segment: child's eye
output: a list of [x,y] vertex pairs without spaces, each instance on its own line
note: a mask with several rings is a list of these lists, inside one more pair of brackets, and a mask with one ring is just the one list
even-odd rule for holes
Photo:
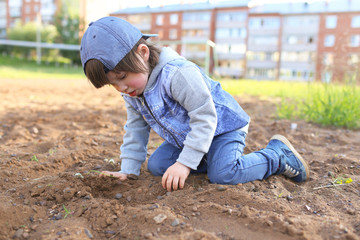
[[119,79],[121,80],[126,78],[127,76],[127,74],[125,73],[121,75],[120,75]]

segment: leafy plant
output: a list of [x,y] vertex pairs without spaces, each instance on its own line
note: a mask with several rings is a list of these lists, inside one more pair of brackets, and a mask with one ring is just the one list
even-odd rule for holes
[[31,157],[31,161],[34,161],[39,162],[39,161],[36,155],[34,155]]
[[64,204],[63,203],[63,208],[65,212],[64,220],[65,219],[66,219],[68,215],[71,215],[72,214],[71,211],[70,211],[66,208]]

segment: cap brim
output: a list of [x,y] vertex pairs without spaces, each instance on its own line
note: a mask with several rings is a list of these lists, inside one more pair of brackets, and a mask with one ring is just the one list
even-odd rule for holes
[[159,35],[157,34],[142,34],[142,37],[146,39],[147,39],[151,37],[156,37]]

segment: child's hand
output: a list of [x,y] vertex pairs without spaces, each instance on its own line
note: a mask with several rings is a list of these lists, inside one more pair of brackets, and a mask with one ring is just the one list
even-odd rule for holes
[[104,171],[102,171],[100,175],[100,176],[104,177],[102,176],[110,176],[115,177],[122,181],[127,179],[127,174],[122,173],[118,172]]
[[162,184],[163,188],[170,192],[172,189],[177,191],[178,187],[181,189],[183,188],[185,184],[185,180],[186,180],[191,170],[190,168],[178,162],[176,162],[176,163],[169,167],[164,174],[162,178]]

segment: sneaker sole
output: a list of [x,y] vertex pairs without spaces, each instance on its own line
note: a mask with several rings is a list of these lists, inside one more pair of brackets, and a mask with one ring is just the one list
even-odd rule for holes
[[306,180],[308,180],[310,175],[309,167],[308,166],[304,159],[301,156],[295,149],[292,145],[287,138],[281,135],[275,135],[269,140],[274,140],[272,139],[278,140],[285,144],[295,155],[302,163],[304,165],[306,173]]

